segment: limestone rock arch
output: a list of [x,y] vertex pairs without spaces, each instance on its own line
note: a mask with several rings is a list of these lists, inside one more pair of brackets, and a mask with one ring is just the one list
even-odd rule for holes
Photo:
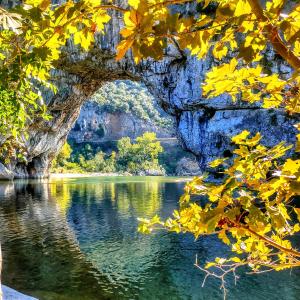
[[[118,79],[128,79],[142,81],[156,98],[163,109],[175,118],[178,137],[186,150],[195,154],[202,169],[206,166],[207,162],[219,156],[230,156],[232,148],[230,137],[246,128],[254,132],[260,131],[265,137],[266,145],[273,145],[282,140],[293,141],[295,137],[294,120],[287,116],[283,111],[262,109],[259,105],[250,106],[244,102],[233,104],[226,95],[211,100],[203,99],[201,91],[201,84],[204,80],[205,74],[215,62],[211,56],[201,62],[173,45],[168,48],[162,61],[145,60],[136,66],[129,52],[121,62],[115,62],[115,50],[119,40],[119,31],[122,26],[117,12],[113,12],[110,24],[106,28],[106,34],[98,36],[94,47],[87,53],[83,53],[70,42],[67,46],[61,58],[56,64],[56,69],[53,73],[53,79],[59,87],[59,92],[55,95],[46,95],[48,110],[52,117],[51,121],[37,120],[28,128],[30,137],[26,145],[27,153],[27,163],[14,161],[5,166],[0,164],[0,177],[6,178],[43,177],[48,175],[50,163],[63,144],[68,134],[79,114],[82,104],[106,82]],[[270,53],[267,58],[272,62],[272,70],[282,72],[288,68],[280,61],[274,60],[274,53]]]

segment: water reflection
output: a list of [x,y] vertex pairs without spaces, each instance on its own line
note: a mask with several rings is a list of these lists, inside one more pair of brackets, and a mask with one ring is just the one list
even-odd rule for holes
[[[0,185],[1,200],[0,204],[0,217],[1,239],[3,251],[3,282],[20,290],[44,299],[110,299],[100,283],[108,282],[81,253],[77,240],[64,215],[65,211],[61,212],[62,205],[68,194],[64,192],[57,202],[52,196],[51,185],[42,182],[33,184],[21,182]],[[85,297],[87,289],[89,297]]]
[[[182,192],[183,184],[173,179],[159,178],[80,178],[45,181],[20,181],[0,184],[0,235],[3,246],[4,260],[3,279],[4,283],[22,291],[46,300],[140,299],[144,300],[169,299],[223,299],[219,287],[219,283],[214,280],[208,280],[204,290],[201,286],[203,275],[193,265],[196,253],[203,264],[217,256],[225,256],[227,249],[212,237],[195,242],[191,236],[183,236],[161,232],[148,236],[137,234],[137,217],[159,215],[167,217],[176,206],[178,199]],[[299,299],[300,285],[299,271],[295,270],[291,275],[287,272],[267,274],[260,276],[249,276],[241,279],[236,287],[230,279],[228,283],[230,291],[228,299]]]
[[114,182],[106,181],[99,183],[99,182],[81,183],[74,183],[74,180],[61,179],[59,180],[53,180],[49,185],[49,192],[51,197],[56,199],[57,204],[62,212],[66,213],[70,207],[71,201],[72,198],[84,199],[85,204],[88,205],[95,201],[98,203],[102,201],[108,200],[116,205],[116,209],[121,213],[126,214],[133,209],[139,215],[144,216],[146,214],[150,216],[159,212],[161,208],[161,202],[163,197],[162,193],[167,183],[161,182],[154,179],[150,181],[146,181],[141,184],[141,181],[123,182]]

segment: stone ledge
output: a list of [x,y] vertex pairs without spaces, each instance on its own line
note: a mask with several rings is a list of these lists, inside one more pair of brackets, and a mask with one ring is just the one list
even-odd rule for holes
[[39,299],[28,296],[16,291],[13,289],[6,286],[2,285],[2,290],[3,300],[37,300]]

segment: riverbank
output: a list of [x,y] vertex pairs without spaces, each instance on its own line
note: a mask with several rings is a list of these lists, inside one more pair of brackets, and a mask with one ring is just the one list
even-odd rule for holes
[[151,176],[158,177],[188,177],[190,178],[194,176],[199,176],[197,175],[190,174],[180,175],[174,175],[157,173],[153,172],[136,174],[132,174],[128,172],[120,173],[116,172],[106,173],[95,172],[93,173],[52,173],[50,174],[50,178],[70,178],[91,177],[114,177],[123,176],[130,177],[128,176],[139,177],[153,177]]
[[53,173],[51,174],[50,175],[50,179],[55,179],[80,178],[84,178],[105,177],[130,177],[134,178],[141,177],[139,178],[148,177],[165,177],[170,179],[175,178],[180,178],[181,180],[179,181],[188,181],[192,180],[193,176],[176,176],[168,175],[160,176],[146,175],[148,176],[140,175],[133,175],[129,173]]
[[50,178],[72,178],[91,177],[109,177],[126,176],[132,176],[131,174],[111,173],[51,173],[50,176]]

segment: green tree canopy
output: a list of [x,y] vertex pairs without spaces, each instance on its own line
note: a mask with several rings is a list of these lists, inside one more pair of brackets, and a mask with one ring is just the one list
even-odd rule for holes
[[152,132],[146,132],[141,136],[137,138],[135,143],[131,143],[130,137],[123,138],[118,141],[118,163],[121,170],[131,172],[136,174],[140,171],[157,170],[161,170],[158,160],[158,155],[164,151],[159,141],[157,141],[156,134]]
[[70,159],[72,151],[71,146],[66,142],[60,150],[60,151],[54,160],[53,159],[52,166],[53,168],[62,167],[66,164],[66,162]]

